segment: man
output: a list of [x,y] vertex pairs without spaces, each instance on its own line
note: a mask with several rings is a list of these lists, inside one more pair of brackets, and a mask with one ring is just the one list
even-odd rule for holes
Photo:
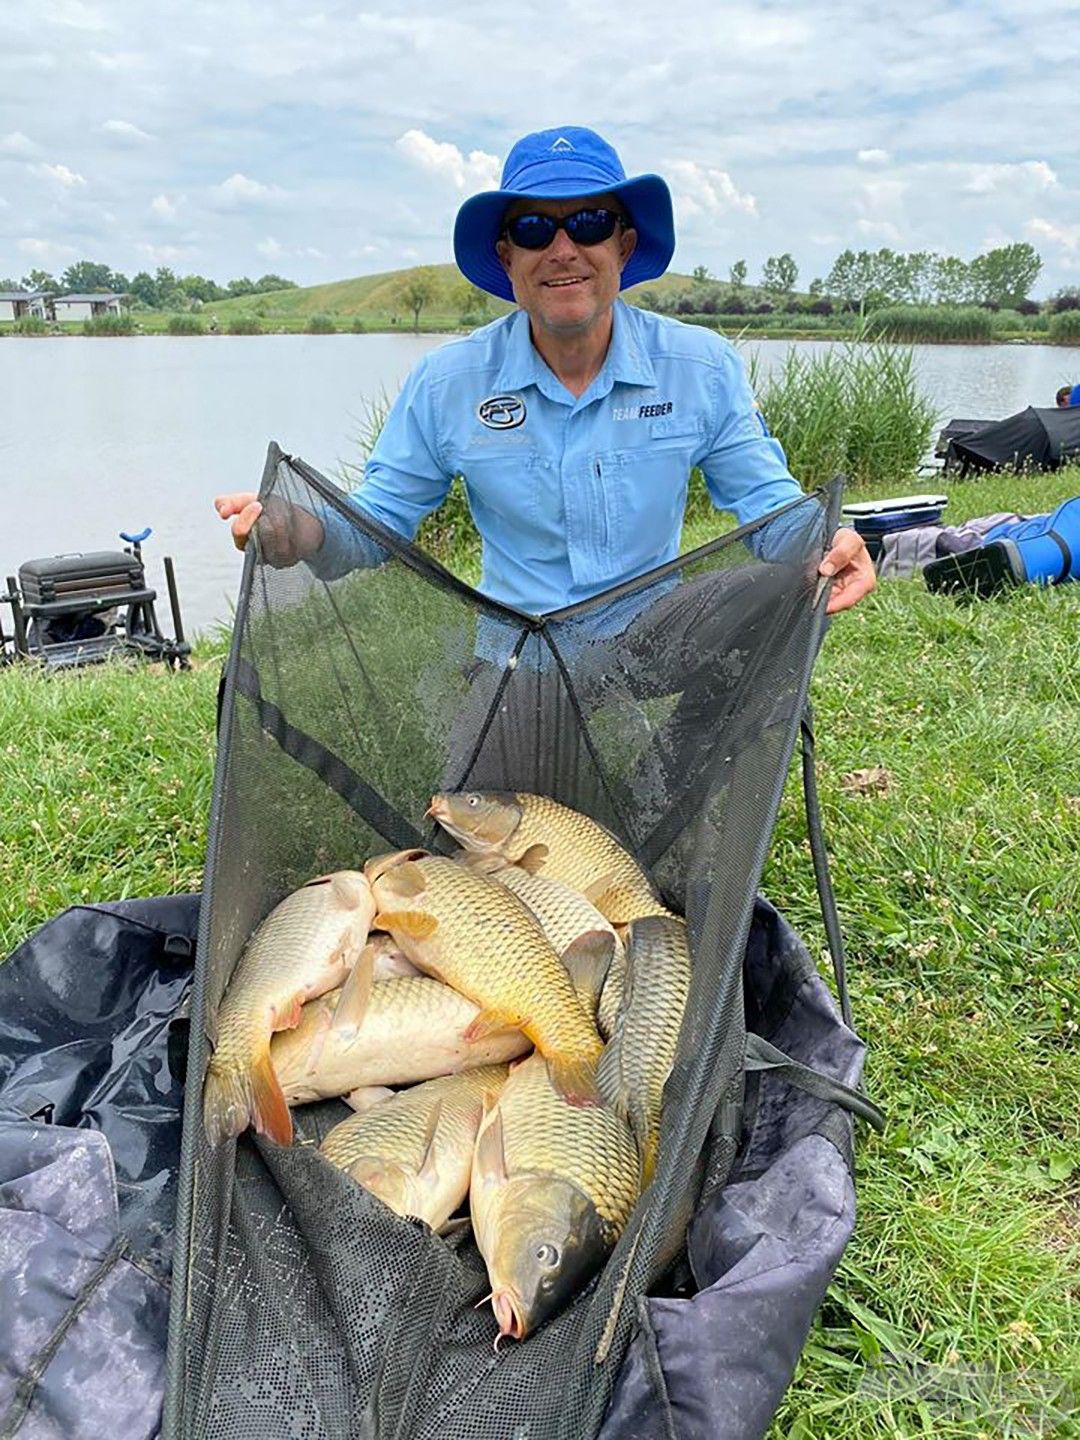
[[[678,552],[689,472],[700,465],[714,502],[745,524],[802,494],[755,407],[741,362],[731,344],[710,332],[624,305],[618,290],[662,275],[675,248],[670,193],[660,176],[627,177],[614,149],[590,129],[567,127],[527,135],[509,152],[499,190],[474,196],[461,207],[454,232],[455,258],[465,276],[486,291],[519,304],[517,312],[425,357],[408,378],[367,463],[363,485],[352,497],[358,508],[411,540],[421,519],[441,503],[455,474],[462,474],[483,546],[482,592],[520,610],[540,615],[583,600],[671,560]],[[278,503],[266,513],[253,493],[223,495],[214,502],[241,550],[257,522],[264,557],[277,566],[305,560],[327,577],[361,563],[345,530],[329,535],[313,513]],[[833,581],[827,612],[847,610],[875,586],[874,569],[861,536],[838,529],[819,571]]]

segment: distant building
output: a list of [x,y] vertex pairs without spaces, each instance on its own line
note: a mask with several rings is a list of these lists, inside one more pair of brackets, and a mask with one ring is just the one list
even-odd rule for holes
[[46,298],[43,292],[0,291],[0,322],[13,322],[28,316],[47,317]]
[[115,294],[102,293],[98,294],[72,294],[54,297],[51,308],[56,321],[78,321],[105,314],[121,312],[121,296]]

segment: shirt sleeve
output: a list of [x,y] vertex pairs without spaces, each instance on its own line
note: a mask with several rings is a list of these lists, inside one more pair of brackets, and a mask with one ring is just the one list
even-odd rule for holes
[[[440,462],[434,399],[426,358],[413,369],[388,414],[366,464],[362,483],[348,496],[357,509],[411,542],[421,521],[444,501],[454,475]],[[341,515],[328,509],[322,516],[325,542],[308,563],[320,578],[331,580],[357,567],[377,565],[385,561],[386,551]]]
[[[766,423],[753,398],[743,363],[733,346],[724,345],[715,379],[714,426],[709,448],[699,464],[711,499],[716,508],[732,512],[740,524],[747,524],[801,497],[804,493],[790,472],[781,444],[770,434]],[[749,544],[755,553],[766,559],[780,559],[807,544],[808,534],[820,527],[819,507],[811,504],[788,512],[750,537]]]

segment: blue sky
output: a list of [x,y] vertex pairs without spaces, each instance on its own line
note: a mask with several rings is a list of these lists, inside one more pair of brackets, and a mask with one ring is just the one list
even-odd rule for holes
[[848,0],[804,0],[784,6],[676,0],[653,4],[553,0],[539,9],[480,0],[399,0],[391,7],[269,0],[9,0],[0,16],[0,276],[19,277],[33,266],[59,272],[74,258],[100,259],[129,274],[163,264],[218,279],[275,270],[306,284],[450,258],[452,218],[464,197],[494,184],[512,139],[531,128],[591,124],[616,144],[630,173],[659,172],[673,187],[679,241],[673,266],[725,275],[734,260],[746,259],[752,281],[769,255],[793,253],[803,287],[845,248],[933,249],[970,258],[986,248],[1027,239],[1044,258],[1037,296],[1080,282],[1080,25],[1070,0],[1000,0],[872,6]]

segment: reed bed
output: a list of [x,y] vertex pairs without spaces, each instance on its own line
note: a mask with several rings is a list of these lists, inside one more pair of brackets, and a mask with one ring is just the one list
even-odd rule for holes
[[82,335],[94,337],[124,337],[133,335],[135,330],[135,322],[130,313],[107,313],[89,317],[82,324]]
[[976,306],[910,306],[900,305],[874,310],[866,319],[867,335],[908,343],[987,343],[992,340],[994,331],[992,312]]
[[1049,319],[1048,328],[1048,338],[1055,343],[1080,344],[1080,310],[1069,310],[1054,315]]

